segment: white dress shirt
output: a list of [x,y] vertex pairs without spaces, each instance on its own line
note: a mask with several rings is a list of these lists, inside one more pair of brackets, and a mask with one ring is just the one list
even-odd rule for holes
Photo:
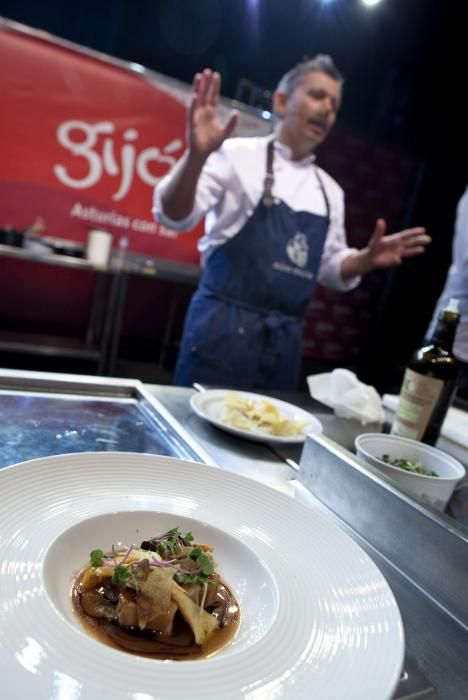
[[[233,138],[226,140],[218,150],[210,155],[204,166],[198,182],[193,210],[186,218],[175,221],[166,216],[163,210],[161,196],[179,165],[161,181],[155,190],[153,212],[154,217],[167,227],[180,232],[191,230],[205,215],[205,235],[197,242],[203,265],[213,250],[237,234],[252,215],[262,195],[266,170],[266,156],[268,137]],[[305,211],[326,216],[326,203],[313,164],[315,156],[311,155],[299,161],[292,160],[291,149],[275,140],[273,195],[280,199],[294,211]],[[343,281],[339,272],[343,259],[356,250],[347,246],[344,225],[344,194],[340,186],[323,169],[317,168],[324,186],[330,206],[330,222],[317,280],[327,286],[342,290],[348,290],[357,286],[362,278],[358,277]]]
[[454,348],[454,353],[456,357],[464,362],[468,362],[468,186],[459,201],[457,207],[454,235],[452,243],[452,263],[447,276],[445,286],[436,305],[431,323],[427,332],[427,337],[431,336],[435,329],[439,313],[446,307],[451,298],[456,298],[459,302],[460,320],[455,337]]

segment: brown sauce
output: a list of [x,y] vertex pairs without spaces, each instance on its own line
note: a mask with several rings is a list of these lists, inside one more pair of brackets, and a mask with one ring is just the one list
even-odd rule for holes
[[[87,614],[81,605],[82,579],[89,567],[87,565],[73,581],[71,587],[71,598],[73,609],[83,629],[96,639],[110,647],[135,655],[164,660],[192,660],[206,658],[215,654],[230,643],[237,632],[240,622],[240,606],[232,591],[223,583],[226,596],[229,600],[226,613],[219,628],[214,631],[202,646],[195,644],[192,631],[178,611],[174,620],[174,635],[183,639],[190,635],[192,642],[181,646],[170,646],[157,640],[157,633],[153,633],[149,630],[142,631],[137,628],[124,628],[116,623]],[[151,650],[142,651],[145,647]],[[136,646],[138,651],[131,649]]]

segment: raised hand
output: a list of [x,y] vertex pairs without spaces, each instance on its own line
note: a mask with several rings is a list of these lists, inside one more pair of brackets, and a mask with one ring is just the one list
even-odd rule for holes
[[392,234],[386,236],[386,222],[382,219],[378,219],[373,233],[366,247],[349,255],[342,261],[340,270],[343,281],[357,276],[361,276],[377,268],[386,268],[400,265],[404,258],[418,255],[424,252],[426,246],[431,240],[424,227],[416,227]]
[[382,219],[378,219],[373,233],[369,241],[367,248],[367,255],[370,268],[385,268],[395,266],[401,264],[404,258],[418,255],[424,252],[426,245],[430,243],[431,239],[426,233],[425,228],[421,227],[410,228],[390,235],[385,235],[386,229],[386,222]]
[[206,159],[210,153],[216,150],[233,131],[237,123],[238,117],[238,112],[232,111],[225,125],[221,124],[218,115],[218,108],[220,85],[220,73],[213,72],[209,69],[205,69],[202,74],[198,73],[194,76],[192,97],[188,115],[188,142],[191,155],[202,160]]

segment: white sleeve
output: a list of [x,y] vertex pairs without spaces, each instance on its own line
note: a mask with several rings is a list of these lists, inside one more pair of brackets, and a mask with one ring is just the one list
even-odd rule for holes
[[457,205],[454,229],[454,235],[452,245],[452,262],[456,261],[465,272],[466,276],[468,273],[468,186]]
[[344,259],[354,252],[358,252],[356,248],[350,248],[347,244],[344,223],[344,195],[341,189],[338,194],[333,193],[333,201],[330,202],[330,220],[329,227],[321,260],[318,276],[318,281],[324,285],[342,291],[348,291],[358,286],[361,281],[361,276],[354,277],[345,281],[341,276],[341,265]]
[[154,190],[152,211],[154,219],[171,229],[180,232],[192,230],[209,210],[213,209],[223,196],[228,182],[229,174],[232,169],[222,147],[209,156],[203,168],[198,181],[193,209],[189,215],[183,219],[174,220],[167,216],[163,210],[162,195],[183,163],[181,158],[170,173],[163,178]]

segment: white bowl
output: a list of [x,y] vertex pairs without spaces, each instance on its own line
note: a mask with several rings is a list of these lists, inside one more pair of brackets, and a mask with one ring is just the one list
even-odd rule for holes
[[[358,436],[355,441],[357,455],[373,466],[377,468],[391,478],[407,493],[428,504],[438,510],[443,511],[451,497],[456,484],[465,476],[465,469],[461,463],[451,456],[438,449],[415,440],[396,435],[390,435],[379,433],[366,433]],[[427,469],[438,473],[437,477],[413,473],[387,463],[382,458],[386,453],[393,459],[401,458],[420,463]]]

